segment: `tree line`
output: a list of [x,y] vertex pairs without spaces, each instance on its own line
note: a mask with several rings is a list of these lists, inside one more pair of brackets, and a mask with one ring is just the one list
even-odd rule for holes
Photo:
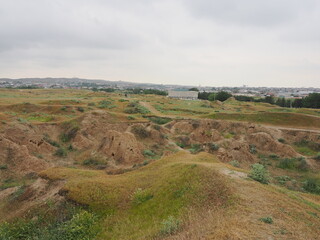
[[[234,96],[235,99],[239,101],[252,102],[263,102],[271,104],[280,106],[281,107],[304,108],[320,108],[320,93],[310,93],[309,95],[303,98],[299,99],[295,99],[277,98],[271,96],[267,96],[262,98],[256,98],[248,96]],[[198,94],[198,98],[204,100],[214,101],[215,100],[224,101],[233,96],[229,93],[224,91],[221,91],[216,93],[204,92],[199,92]]]

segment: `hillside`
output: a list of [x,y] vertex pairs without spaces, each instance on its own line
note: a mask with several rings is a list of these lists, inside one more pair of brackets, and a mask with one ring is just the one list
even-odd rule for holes
[[[173,100],[162,96],[146,95],[129,95],[81,90],[36,89],[32,90],[1,90],[0,95],[0,239],[309,239],[317,239],[320,233],[320,156],[320,120],[318,111],[311,109],[286,109],[263,103],[244,103],[232,99],[222,102]],[[255,167],[261,169],[253,174]]]

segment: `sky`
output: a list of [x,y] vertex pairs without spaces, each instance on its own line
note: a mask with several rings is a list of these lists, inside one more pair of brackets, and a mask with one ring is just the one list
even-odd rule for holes
[[175,84],[201,86],[243,86],[302,87],[320,87],[320,0],[314,0],[154,0],[7,0],[0,0],[0,78],[49,77],[72,77],[166,84]]

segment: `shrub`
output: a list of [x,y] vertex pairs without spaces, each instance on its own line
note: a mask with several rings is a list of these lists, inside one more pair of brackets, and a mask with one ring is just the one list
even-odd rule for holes
[[173,216],[169,216],[169,217],[161,222],[161,226],[160,233],[162,235],[171,235],[177,232],[179,228],[180,224],[180,221],[174,217]]
[[269,174],[266,168],[262,165],[258,163],[251,165],[251,170],[249,174],[249,177],[261,183],[266,184],[269,182]]
[[153,128],[158,131],[162,128],[161,127],[160,125],[153,125]]
[[143,151],[143,155],[146,156],[150,157],[155,156],[155,153],[151,150],[147,149]]
[[278,183],[282,185],[286,184],[286,182],[291,181],[291,178],[288,176],[278,176],[274,178],[278,181]]
[[139,205],[153,198],[153,195],[149,193],[145,190],[143,190],[140,188],[139,188],[133,193],[132,200],[133,204],[135,205]]
[[285,143],[285,139],[281,138],[280,138],[277,140],[281,143]]
[[67,156],[67,152],[64,148],[60,147],[59,147],[54,154],[55,156],[62,157],[66,157]]
[[97,107],[102,108],[109,108],[112,103],[112,102],[107,100],[103,100],[98,103],[100,105]]
[[217,151],[219,149],[219,145],[218,144],[210,143],[207,145],[209,146],[209,150],[212,151]]
[[320,194],[320,180],[315,178],[308,178],[304,183],[303,185],[303,189],[308,192],[318,194]]
[[279,157],[279,156],[275,154],[271,154],[268,156],[272,159],[278,159]]
[[251,154],[256,154],[257,153],[256,146],[252,144],[249,145],[249,150]]
[[129,120],[133,120],[137,119],[133,116],[129,116],[131,115],[127,116],[127,119]]
[[79,129],[79,127],[77,126],[75,126],[69,129],[64,133],[60,135],[60,140],[63,142],[68,142],[75,137]]
[[173,120],[171,118],[157,117],[148,117],[148,119],[154,123],[161,125],[165,124]]
[[82,107],[77,107],[77,110],[80,112],[84,112],[84,108]]
[[240,163],[236,160],[233,160],[229,162],[229,164],[235,167],[240,167]]
[[316,160],[320,160],[320,153],[319,153],[313,158]]
[[150,136],[150,132],[146,130],[144,126],[138,125],[136,125],[132,127],[132,132],[141,138],[146,138]]
[[272,217],[265,217],[258,219],[263,222],[268,224],[272,224],[273,222],[273,221]]
[[4,170],[8,169],[8,166],[6,165],[0,165],[0,170]]
[[294,170],[305,171],[308,169],[308,165],[306,161],[303,157],[299,157],[301,158],[286,158],[281,160],[278,165],[279,168],[286,169]]
[[191,148],[189,151],[194,154],[195,154],[202,151],[203,150],[200,144],[193,144],[192,143]]

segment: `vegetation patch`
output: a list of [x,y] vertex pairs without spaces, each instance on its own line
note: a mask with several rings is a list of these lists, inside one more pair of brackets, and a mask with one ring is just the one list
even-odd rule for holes
[[251,166],[251,170],[248,176],[254,180],[264,184],[267,184],[269,182],[270,176],[269,178],[269,173],[266,168],[261,164],[257,163],[252,165]]

